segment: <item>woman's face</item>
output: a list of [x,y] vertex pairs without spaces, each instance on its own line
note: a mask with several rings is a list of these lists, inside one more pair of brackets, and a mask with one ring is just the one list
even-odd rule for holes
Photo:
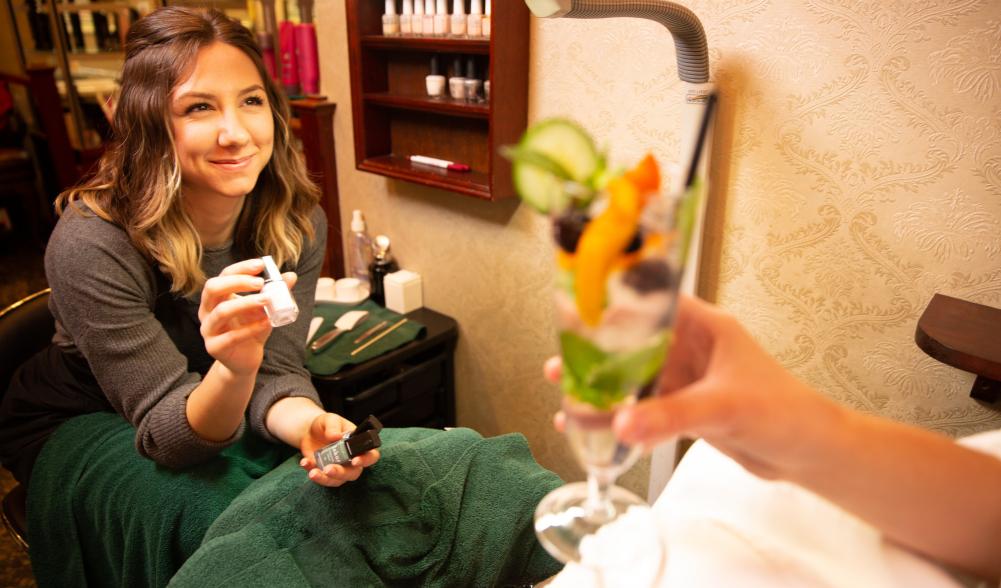
[[273,151],[274,121],[263,82],[252,60],[236,47],[217,42],[202,48],[198,53],[190,75],[174,89],[171,100],[171,118],[176,152],[180,165],[185,198],[200,198],[218,196],[226,198],[241,198],[255,187],[259,175],[269,161]]

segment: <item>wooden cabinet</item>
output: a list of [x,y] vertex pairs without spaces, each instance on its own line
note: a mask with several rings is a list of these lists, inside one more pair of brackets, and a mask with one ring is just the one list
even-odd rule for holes
[[[513,196],[509,162],[499,154],[498,147],[517,142],[527,123],[528,38],[529,13],[523,1],[495,0],[492,12],[492,37],[488,39],[382,35],[383,0],[346,0],[356,165],[361,170],[488,200],[495,200]],[[481,76],[491,82],[491,101],[474,103],[448,98],[430,98],[426,92],[425,78],[430,72],[431,57],[438,54],[444,75],[451,75],[453,58],[474,59]],[[422,155],[468,164],[471,172],[456,172],[410,163],[410,155]]]

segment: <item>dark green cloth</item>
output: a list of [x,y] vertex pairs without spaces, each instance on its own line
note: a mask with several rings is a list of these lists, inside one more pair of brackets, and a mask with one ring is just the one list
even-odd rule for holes
[[[316,375],[328,375],[336,373],[344,366],[358,364],[379,356],[414,340],[423,334],[425,327],[416,321],[410,320],[352,357],[351,352],[373,338],[403,318],[403,315],[387,309],[369,300],[357,305],[348,305],[326,302],[317,302],[314,309],[314,315],[325,319],[323,324],[314,336],[314,340],[334,328],[335,321],[346,312],[352,310],[367,310],[370,314],[352,330],[341,335],[332,343],[315,355],[307,346],[306,365],[310,372]],[[384,327],[356,345],[354,341],[369,329],[383,321],[387,321]]]
[[33,470],[28,495],[28,536],[33,570],[39,587],[108,586],[164,586],[186,559],[196,551],[208,527],[247,486],[298,452],[290,447],[270,443],[248,432],[236,443],[208,462],[183,471],[171,471],[139,455],[134,445],[136,429],[115,413],[94,413],[73,418],[60,426],[46,443]]
[[383,431],[382,459],[357,481],[338,488],[323,488],[308,481],[293,459],[253,484],[219,517],[206,534],[203,546],[188,560],[170,584],[175,588],[218,586],[264,587],[331,586],[492,586],[535,582],[554,574],[562,567],[536,542],[532,521],[535,507],[546,493],[562,484],[558,477],[535,463],[523,435],[513,434],[486,439],[471,430],[387,429]]

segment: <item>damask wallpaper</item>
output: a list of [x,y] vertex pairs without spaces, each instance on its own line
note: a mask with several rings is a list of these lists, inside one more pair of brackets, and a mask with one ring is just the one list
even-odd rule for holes
[[[708,34],[714,80],[721,93],[700,291],[735,313],[786,366],[827,394],[858,408],[954,434],[1001,426],[1000,413],[980,407],[967,397],[972,377],[929,359],[912,342],[917,319],[935,291],[1001,307],[1001,4],[994,0],[929,1],[793,0],[687,1],[701,18]],[[562,439],[550,426],[559,395],[541,376],[542,361],[557,350],[550,298],[551,256],[547,225],[516,202],[487,203],[355,171],[343,2],[318,2],[323,92],[339,103],[335,127],[344,222],[355,207],[365,211],[372,231],[391,235],[401,265],[423,274],[425,305],[455,317],[461,325],[456,372],[458,421],[487,435],[523,431],[540,462],[568,478],[581,478]],[[608,146],[611,160],[625,165],[651,150],[665,163],[678,162],[687,122],[670,34],[650,21],[622,19],[532,21],[529,119],[570,114]],[[626,478],[626,485],[645,493],[646,463]]]

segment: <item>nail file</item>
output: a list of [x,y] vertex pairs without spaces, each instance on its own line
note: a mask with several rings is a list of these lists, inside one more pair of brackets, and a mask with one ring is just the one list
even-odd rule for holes
[[306,340],[308,342],[313,339],[313,338],[319,329],[322,325],[324,321],[324,317],[315,317],[311,320]]

